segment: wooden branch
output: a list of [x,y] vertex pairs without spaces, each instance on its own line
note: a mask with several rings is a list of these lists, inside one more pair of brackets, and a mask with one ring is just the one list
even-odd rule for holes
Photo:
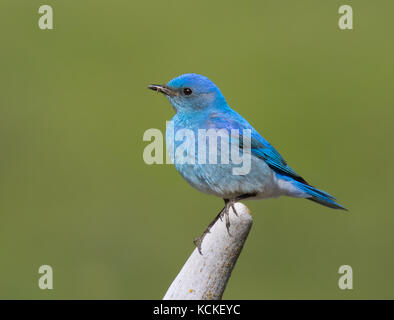
[[202,243],[202,255],[198,252],[197,247],[192,253],[164,296],[163,300],[220,300],[226,287],[229,278],[246,240],[252,225],[252,217],[247,207],[241,203],[236,203],[235,208],[238,215],[237,217],[230,208],[230,236],[225,225],[225,219],[217,221],[213,226],[210,233],[206,235]]

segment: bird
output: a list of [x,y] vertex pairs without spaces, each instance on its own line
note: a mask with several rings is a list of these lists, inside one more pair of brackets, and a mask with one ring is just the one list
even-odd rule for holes
[[[150,84],[148,88],[163,94],[167,97],[174,110],[175,114],[167,126],[166,137],[167,150],[177,170],[190,185],[201,192],[219,197],[224,200],[224,207],[200,237],[193,241],[202,255],[201,245],[204,238],[216,221],[224,217],[228,233],[230,228],[229,213],[230,208],[237,214],[234,205],[238,200],[254,200],[287,196],[307,199],[333,209],[348,210],[337,202],[335,197],[310,185],[307,181],[293,170],[275,148],[255,130],[251,124],[229,106],[224,96],[216,85],[207,77],[194,73],[187,73],[176,77],[164,85]],[[174,152],[174,148],[178,147],[183,141],[174,141],[169,128],[173,129],[175,133],[181,130],[187,130],[197,136],[199,131],[213,129],[228,132],[231,147],[236,146],[240,154],[248,152],[242,141],[249,142],[250,168],[246,174],[234,174],[233,170],[237,165],[232,161],[220,163],[201,163],[197,157],[197,152],[192,148],[190,161],[185,162],[183,153]],[[231,130],[237,130],[239,136],[235,140]],[[249,140],[244,140],[243,132],[249,132]],[[190,143],[185,149],[189,150],[195,142]],[[222,144],[217,144],[219,150]]]

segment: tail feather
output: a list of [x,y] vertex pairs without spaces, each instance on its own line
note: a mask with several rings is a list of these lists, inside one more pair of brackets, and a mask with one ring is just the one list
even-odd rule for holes
[[339,204],[335,201],[335,197],[325,192],[315,188],[309,185],[307,185],[297,181],[293,182],[293,184],[297,186],[300,189],[307,194],[307,199],[328,207],[335,209],[339,209],[348,211],[349,210]]
[[334,201],[334,200],[326,198],[327,199],[321,199],[312,196],[312,197],[307,198],[307,199],[315,202],[320,204],[334,209],[338,209],[348,211],[348,209],[347,209]]

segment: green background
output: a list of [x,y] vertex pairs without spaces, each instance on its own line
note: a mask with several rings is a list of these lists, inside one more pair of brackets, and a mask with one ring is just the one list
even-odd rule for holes
[[[335,211],[304,200],[288,198],[247,202],[254,216],[254,226],[224,294],[224,299],[315,299],[394,298],[393,122],[394,110],[393,88],[394,82],[393,1],[316,1],[312,0],[264,1],[153,1],[1,0],[0,5],[0,153],[0,298],[49,299],[160,299],[193,249],[192,239],[199,235],[222,207],[222,200],[197,192],[184,181],[172,165],[146,165],[141,157],[144,149],[143,133],[150,128],[163,129],[174,113],[167,100],[145,88],[150,83],[164,83],[182,73],[194,72],[208,76],[219,86],[231,106],[252,123],[257,130],[277,148],[293,168],[313,184],[337,196],[339,202],[351,210],[347,213]],[[54,30],[41,31],[38,27],[38,7],[48,3],[54,8]],[[354,13],[354,31],[338,29],[338,7],[343,4],[352,4]],[[38,267],[44,264],[52,265],[54,272],[54,290],[38,289]],[[345,264],[352,266],[354,273],[354,290],[338,289],[338,267]]]

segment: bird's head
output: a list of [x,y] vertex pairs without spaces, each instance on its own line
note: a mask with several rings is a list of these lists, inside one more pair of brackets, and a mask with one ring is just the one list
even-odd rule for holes
[[206,77],[198,74],[184,74],[171,80],[165,85],[149,85],[148,88],[166,95],[177,112],[197,112],[206,111],[212,109],[222,108],[226,106],[226,102],[218,87],[210,80]]

